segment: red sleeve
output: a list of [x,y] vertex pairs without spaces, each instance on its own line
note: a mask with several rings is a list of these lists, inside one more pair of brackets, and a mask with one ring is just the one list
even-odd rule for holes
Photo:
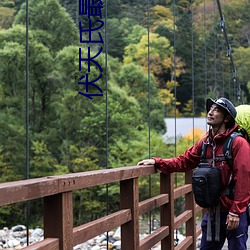
[[189,171],[197,167],[200,161],[201,150],[202,144],[202,140],[198,142],[193,146],[188,149],[181,155],[177,157],[168,159],[165,159],[154,157],[155,163],[156,168],[160,170],[162,172],[166,174],[172,173],[175,172],[184,172]]
[[238,135],[233,142],[232,148],[233,160],[234,158],[233,167],[233,176],[235,185],[234,194],[234,200],[230,209],[230,212],[237,213],[235,214],[240,214],[244,212],[245,211],[250,200],[250,144],[243,138],[239,136]]

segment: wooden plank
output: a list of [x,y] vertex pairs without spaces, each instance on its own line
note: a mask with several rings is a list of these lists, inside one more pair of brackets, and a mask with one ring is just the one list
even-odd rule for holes
[[188,193],[192,192],[192,185],[190,184],[186,184],[177,188],[175,188],[174,193],[174,199],[176,199],[182,196],[183,195],[187,194]]
[[139,215],[142,215],[148,212],[169,202],[169,198],[168,194],[161,194],[159,195],[146,200],[139,203]]
[[195,207],[195,213],[197,213],[201,211],[205,211],[206,210],[196,204]]
[[24,250],[59,250],[59,239],[53,238],[46,238],[48,239],[44,239],[43,241],[32,244],[26,247],[22,248]]
[[50,177],[45,177],[43,178],[37,178],[25,180],[15,181],[14,182],[2,183],[0,185],[0,206],[16,203],[44,197],[44,196],[53,195],[57,193],[58,193],[58,182],[57,178]]
[[126,223],[121,226],[121,249],[138,250],[139,250],[139,196],[138,178],[133,179],[121,181],[120,186],[120,203],[121,209],[129,209],[131,210],[132,220]]
[[196,231],[196,235],[197,237],[201,235],[202,231],[202,229],[200,225],[198,227],[197,225]]
[[56,194],[61,192],[65,192],[74,190],[96,186],[133,178],[136,178],[140,176],[146,176],[157,172],[154,166],[131,166],[129,167],[124,167],[112,169],[83,172],[78,173],[61,175],[57,176],[50,176],[41,178],[37,178],[12,182],[2,183],[0,185],[0,206],[5,205],[26,201]]
[[81,243],[93,238],[96,236],[113,229],[129,221],[131,221],[131,213],[130,209],[124,209],[119,211],[103,217],[93,221],[77,227],[73,229],[73,238],[74,246]]
[[174,219],[174,229],[176,229],[182,225],[189,220],[192,216],[192,211],[190,210],[188,210],[184,212]]
[[161,227],[151,234],[145,238],[140,241],[140,250],[146,250],[150,249],[156,244],[160,241],[165,238],[169,235],[169,227],[167,226],[163,226],[165,227]]
[[72,196],[72,192],[65,192],[67,193],[58,194],[53,196],[45,197],[44,200],[44,238],[59,238],[60,249],[67,250],[73,250],[73,217]]
[[189,236],[187,237],[175,247],[175,250],[177,250],[188,249],[193,243],[193,237],[191,236]]
[[161,241],[161,250],[173,250],[174,248],[174,183],[173,174],[167,175],[166,175],[162,173],[160,175],[160,193],[163,194],[169,194],[169,203],[163,205],[160,210],[161,226],[168,226],[169,228],[169,235]]
[[[192,214],[190,219],[186,222],[186,236],[193,236],[195,240],[193,242],[189,248],[187,249],[190,250],[196,250],[196,211],[195,213],[196,204],[195,202],[193,193],[192,192],[185,195],[185,210],[190,210]],[[192,177],[193,173],[191,171],[185,173],[185,183],[190,183],[191,185]]]
[[58,176],[59,180],[59,187],[61,192],[91,187],[114,182],[118,182],[124,180],[140,177],[138,176],[147,176],[153,174],[157,172],[154,166],[148,165],[146,166],[134,166],[117,168],[104,170],[100,170],[84,172],[80,173],[70,174]]

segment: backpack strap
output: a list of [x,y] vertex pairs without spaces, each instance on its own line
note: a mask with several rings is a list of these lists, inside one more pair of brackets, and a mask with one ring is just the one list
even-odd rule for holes
[[200,157],[200,162],[207,162],[205,161],[206,159],[207,144],[206,143],[202,142],[202,151]]
[[232,143],[234,139],[238,136],[242,136],[242,134],[238,132],[234,132],[232,133],[227,137],[225,142],[223,146],[223,152],[225,159],[229,165],[229,166],[232,171],[233,166],[233,162],[232,149]]
[[[223,152],[225,159],[227,162],[231,170],[232,170],[233,164],[232,147],[233,140],[238,136],[242,136],[242,133],[238,132],[232,132],[226,139],[223,146]],[[201,162],[205,162],[206,160],[206,156],[207,144],[203,142],[202,144],[202,148],[201,157],[200,155]],[[225,160],[222,158],[216,158],[213,160],[218,161]]]
[[[225,159],[227,162],[229,166],[231,171],[233,170],[233,163],[232,148],[232,144],[234,139],[238,136],[242,136],[242,134],[238,132],[233,132],[227,137],[225,142],[223,146],[223,152]],[[232,201],[234,198],[234,185],[232,179],[232,174],[231,174],[229,182],[227,185],[226,190],[225,188],[224,194],[226,194]]]

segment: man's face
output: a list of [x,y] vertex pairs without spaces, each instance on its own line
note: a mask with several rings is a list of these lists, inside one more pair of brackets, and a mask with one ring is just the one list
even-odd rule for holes
[[222,108],[215,104],[213,104],[210,109],[208,113],[207,114],[207,124],[215,128],[220,126],[224,121],[225,117],[224,110]]

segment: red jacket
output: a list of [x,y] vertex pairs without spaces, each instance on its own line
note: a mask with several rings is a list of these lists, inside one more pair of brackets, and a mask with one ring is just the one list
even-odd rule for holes
[[[240,215],[246,210],[248,202],[250,201],[250,144],[245,139],[238,135],[234,140],[232,145],[233,165],[233,178],[235,186],[234,187],[234,200],[230,200],[224,193],[220,199],[221,211],[226,212],[230,211],[231,212]],[[228,129],[225,133],[216,135],[213,140],[210,136],[210,130],[206,135],[206,136],[184,152],[185,153],[178,157],[169,159],[154,158],[156,167],[163,173],[184,172],[189,171],[197,167],[200,162],[200,157],[202,149],[202,145],[203,141],[210,144],[207,147],[206,159],[213,159],[213,144],[214,146],[215,157],[223,157],[223,146],[225,139],[229,134],[238,129],[238,125],[235,125],[232,129]],[[227,185],[230,178],[231,171],[226,161],[215,162],[215,166],[221,169],[221,183],[223,190]]]

